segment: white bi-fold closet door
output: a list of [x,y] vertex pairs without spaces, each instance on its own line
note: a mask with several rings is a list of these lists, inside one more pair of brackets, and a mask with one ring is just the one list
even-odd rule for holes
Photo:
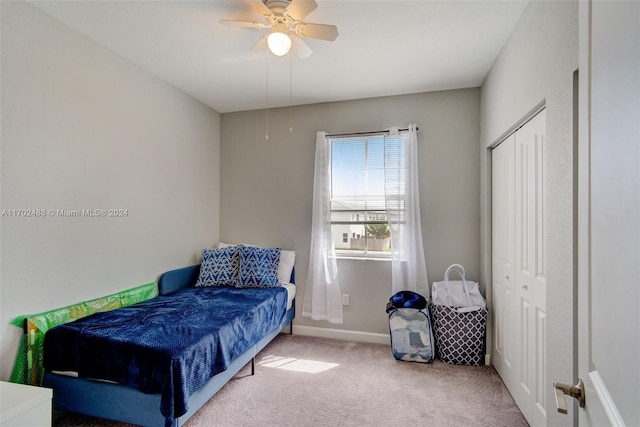
[[546,394],[549,389],[546,383],[546,272],[544,184],[545,176],[545,110],[543,109],[494,148],[492,152],[492,262],[493,340],[492,359],[495,367],[529,423],[536,426],[546,425]]

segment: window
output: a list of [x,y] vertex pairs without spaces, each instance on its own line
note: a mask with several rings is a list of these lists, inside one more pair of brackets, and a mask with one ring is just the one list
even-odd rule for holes
[[[380,135],[362,137],[330,138],[331,150],[331,184],[330,195],[332,236],[337,255],[345,256],[390,256],[391,243],[389,225],[387,218],[385,199],[385,137]],[[402,142],[403,138],[393,138],[390,144],[387,137],[387,144],[398,145],[395,141]],[[387,146],[387,155],[404,151],[396,149],[390,150]]]

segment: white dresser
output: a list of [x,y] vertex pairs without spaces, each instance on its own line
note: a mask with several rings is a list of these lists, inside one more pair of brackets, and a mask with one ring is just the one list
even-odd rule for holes
[[52,424],[52,390],[47,388],[24,385],[5,382],[0,382],[0,426],[5,427],[38,427],[42,426],[50,427]]

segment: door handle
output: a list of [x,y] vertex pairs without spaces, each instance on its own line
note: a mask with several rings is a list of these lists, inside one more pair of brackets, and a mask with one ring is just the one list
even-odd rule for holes
[[577,385],[571,386],[566,384],[555,382],[553,384],[557,409],[560,413],[564,414],[568,413],[565,395],[568,395],[578,400],[579,406],[584,409],[585,405],[585,390],[583,381],[579,379]]

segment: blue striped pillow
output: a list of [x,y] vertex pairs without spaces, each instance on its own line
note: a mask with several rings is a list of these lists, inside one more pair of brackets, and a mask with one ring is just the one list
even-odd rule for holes
[[259,287],[275,287],[279,286],[278,275],[278,269],[281,249],[277,248],[264,248],[243,245],[239,247],[239,271],[236,283],[236,288]]

